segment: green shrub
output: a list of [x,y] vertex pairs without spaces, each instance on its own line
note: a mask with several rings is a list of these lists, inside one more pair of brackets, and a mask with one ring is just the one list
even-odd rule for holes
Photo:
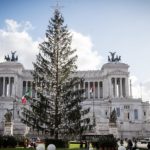
[[116,148],[117,146],[117,141],[114,137],[113,135],[105,135],[101,136],[98,140],[97,143],[94,144],[96,144],[98,148],[103,147],[112,147]]
[[7,148],[8,147],[12,147],[12,148],[16,147],[17,143],[17,139],[16,141],[15,137],[7,135],[3,136],[1,138],[1,147]]
[[2,145],[3,140],[1,134],[0,136],[0,147],[1,149]]

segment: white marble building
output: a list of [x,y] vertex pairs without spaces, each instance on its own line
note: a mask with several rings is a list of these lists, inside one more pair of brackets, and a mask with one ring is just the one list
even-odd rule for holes
[[[89,115],[92,121],[94,114],[96,119],[96,126],[91,133],[99,135],[104,134],[109,134],[109,119],[110,113],[114,108],[117,113],[117,123],[118,137],[128,138],[137,137],[150,137],[150,104],[139,99],[132,98],[132,91],[131,86],[129,82],[129,76],[128,65],[120,62],[120,58],[117,56],[115,59],[115,54],[111,52],[111,57],[112,58],[108,57],[108,62],[102,66],[101,70],[80,71],[76,72],[79,77],[84,77],[85,81],[83,85],[79,85],[78,88],[83,87],[85,88],[85,95],[87,99],[84,103],[84,107],[90,107],[90,113]],[[31,70],[24,69],[23,65],[15,61],[8,61],[0,63],[0,133],[3,134],[4,128],[5,112],[6,114],[7,109],[11,110],[13,115],[12,122],[13,120],[13,134],[24,134],[27,130],[26,126],[20,123],[18,115],[23,104],[21,102],[21,98],[25,93],[28,89],[33,87],[32,84],[33,79],[31,74]]]

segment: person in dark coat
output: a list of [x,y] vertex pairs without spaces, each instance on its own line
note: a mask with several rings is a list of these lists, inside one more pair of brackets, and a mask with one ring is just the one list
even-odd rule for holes
[[127,150],[132,150],[133,144],[130,138],[128,141]]
[[150,150],[150,142],[148,142],[147,146],[148,150]]

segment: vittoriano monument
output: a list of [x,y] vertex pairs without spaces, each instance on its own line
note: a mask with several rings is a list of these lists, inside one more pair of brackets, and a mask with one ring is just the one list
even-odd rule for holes
[[6,57],[5,55],[5,60],[8,61],[12,61],[13,62],[18,61],[18,56],[15,56],[16,51],[12,52],[14,51],[11,51],[11,56],[7,55]]
[[[100,135],[104,135],[112,133],[117,137],[123,138],[144,137],[150,137],[150,116],[149,118],[150,110],[150,106],[149,102],[145,102],[140,98],[134,98],[132,95],[132,85],[129,79],[130,75],[129,69],[129,65],[124,63],[120,56],[115,53],[117,52],[110,52],[109,54],[108,61],[102,67],[97,70],[91,70],[77,71],[76,76],[80,77],[84,77],[84,83],[74,88],[80,88],[84,87],[85,91],[84,95],[87,100],[83,103],[83,107],[90,107],[90,111],[89,116],[91,120],[95,119],[95,131],[87,133],[87,135],[93,134]],[[26,104],[22,104],[21,97],[31,88],[31,97],[37,97],[37,94],[34,89],[35,89],[32,75],[30,70],[24,68],[23,64],[17,61],[14,51],[12,54],[6,57],[6,61],[0,63],[0,134],[4,134],[3,123],[7,120],[13,120],[13,135],[23,135],[26,133],[32,134],[32,132],[28,132],[28,128],[20,122],[19,113],[20,115],[22,110],[21,108],[25,106],[29,106],[30,102],[29,100]],[[9,116],[5,118],[5,114],[7,113],[7,109],[12,110],[12,118]],[[15,95],[21,100],[15,102],[17,103],[13,103],[15,99]],[[93,119],[93,111],[95,116]],[[112,112],[115,108],[115,110],[112,114]],[[10,129],[9,127],[4,129]],[[115,59],[119,57],[120,59]],[[91,121],[91,125],[93,122]]]

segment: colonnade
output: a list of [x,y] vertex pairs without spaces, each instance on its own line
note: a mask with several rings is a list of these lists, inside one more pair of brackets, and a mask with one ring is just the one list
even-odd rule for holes
[[[98,99],[103,98],[104,94],[104,88],[103,81],[86,81],[82,84],[84,85],[80,85],[76,88],[81,88],[81,87],[85,89],[85,97],[88,99],[95,98],[93,99]],[[108,86],[108,87],[110,90],[110,94],[107,94],[113,97],[124,97],[128,96],[128,82],[127,78],[123,78],[113,77],[114,78],[109,78],[111,79],[110,82],[111,82]],[[0,96],[7,97],[13,96],[16,94],[15,92],[14,77],[0,77]],[[32,81],[23,81],[22,86],[22,95],[23,95],[29,90],[33,91],[31,93],[32,98],[33,97],[35,97],[35,92],[34,88],[35,88]]]
[[35,91],[34,87],[35,89],[33,82],[31,81],[23,81],[23,84],[22,95],[25,95],[26,92],[30,90],[31,94],[30,96],[33,97],[35,97]]
[[5,97],[10,97],[15,95],[14,79],[14,78],[15,77],[0,77],[0,96]]
[[[3,97],[9,97],[14,96],[18,93],[14,93],[16,92],[14,81],[15,83],[14,77],[0,77],[0,96]],[[33,96],[35,95],[34,88],[32,82],[33,81],[23,81],[22,90],[22,95],[23,95],[29,90],[33,91],[31,93],[32,97]]]
[[124,97],[128,96],[128,80],[125,78],[120,78],[116,77],[118,78],[111,78],[111,95],[114,97]]
[[95,98],[93,99],[98,99],[103,98],[103,82],[101,81],[90,81],[86,82],[86,81],[82,84],[84,85],[79,85],[79,89],[81,87],[85,89],[85,93],[84,93],[86,98],[88,99]]

